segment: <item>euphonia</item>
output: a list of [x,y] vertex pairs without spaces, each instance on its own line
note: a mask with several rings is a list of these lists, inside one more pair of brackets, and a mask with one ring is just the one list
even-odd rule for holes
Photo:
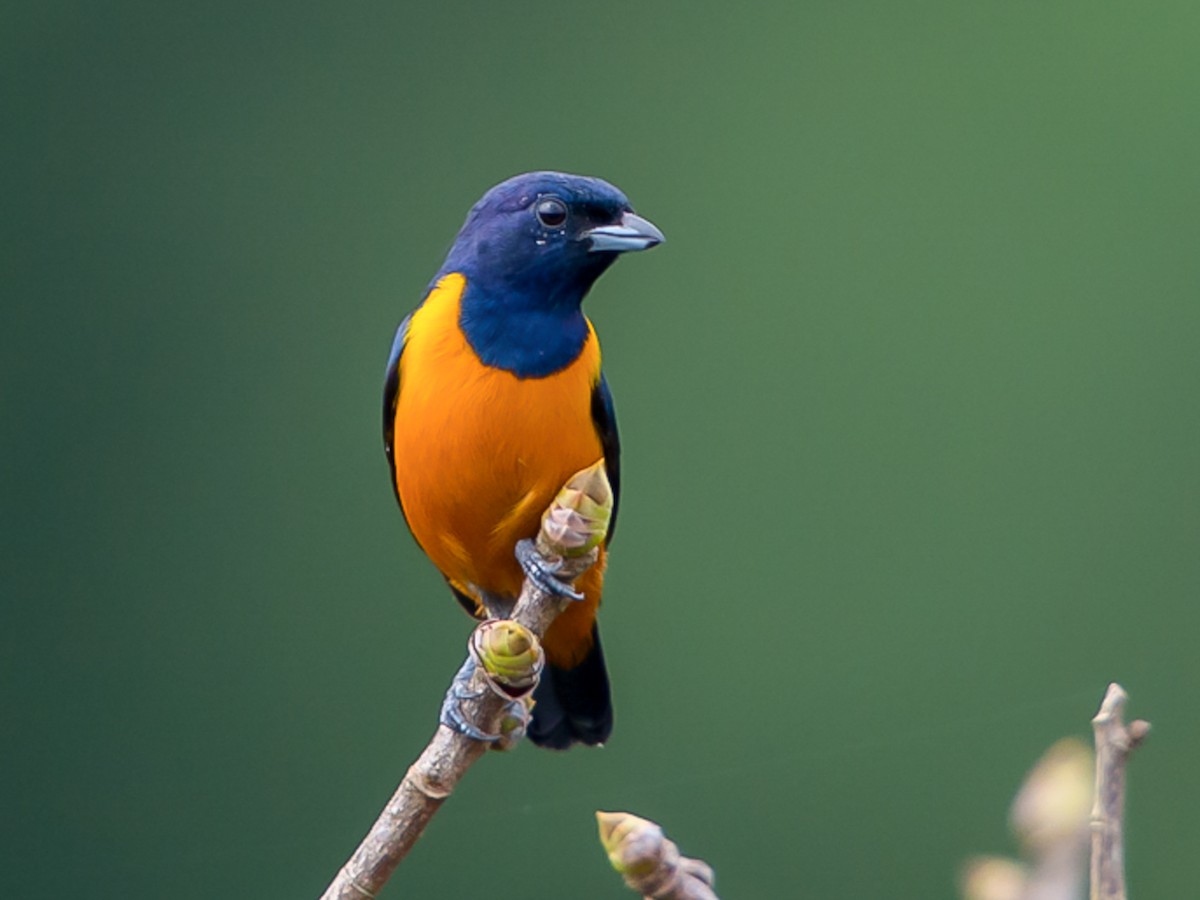
[[[601,351],[595,330],[580,305],[595,280],[624,252],[652,248],[665,240],[659,228],[635,213],[624,193],[602,179],[546,171],[519,175],[494,186],[475,204],[419,306],[400,323],[389,355],[383,403],[383,436],[395,492],[410,530],[463,607],[475,617],[502,616],[510,611],[527,574],[558,593],[573,592],[537,566],[531,549],[544,511],[569,476],[602,458],[616,499],[620,489],[619,442],[612,397],[601,369]],[[577,742],[603,744],[613,728],[610,690],[596,622],[606,561],[616,519],[615,498],[613,516],[597,563],[576,581],[577,597],[548,629],[543,642],[547,659],[528,732],[535,744],[562,750]]]

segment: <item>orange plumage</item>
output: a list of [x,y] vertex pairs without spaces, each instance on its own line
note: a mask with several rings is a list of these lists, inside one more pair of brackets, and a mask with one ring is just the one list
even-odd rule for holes
[[[519,594],[525,575],[512,552],[516,542],[536,535],[542,513],[569,477],[604,455],[591,413],[590,398],[600,376],[600,347],[589,322],[589,335],[578,358],[563,370],[540,379],[525,379],[482,363],[459,328],[460,302],[467,281],[460,273],[443,276],[410,321],[402,353],[392,435],[392,451],[397,491],[409,526],[425,553],[459,591],[480,600],[476,588],[510,599]],[[550,664],[570,669],[587,654],[602,587],[604,556],[577,584],[586,600],[569,606],[548,631],[544,644]]]

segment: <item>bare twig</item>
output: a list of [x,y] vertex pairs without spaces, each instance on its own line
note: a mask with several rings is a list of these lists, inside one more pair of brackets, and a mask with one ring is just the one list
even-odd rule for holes
[[681,856],[676,844],[665,836],[660,826],[653,822],[624,812],[596,812],[601,841],[613,866],[623,877],[628,887],[649,900],[719,900],[713,889],[714,875],[712,869],[703,861]]
[[1144,740],[1150,729],[1149,723],[1137,719],[1127,727],[1123,724],[1122,713],[1127,694],[1117,683],[1111,683],[1098,712],[1092,721],[1096,750],[1095,793],[1091,816],[1092,841],[1091,854],[1091,900],[1126,900],[1124,872],[1123,825],[1126,763],[1131,752]]
[[[479,741],[441,723],[425,750],[412,766],[362,842],[322,895],[323,900],[369,900],[377,895],[469,767],[493,745],[505,750],[513,742],[506,738],[495,744]],[[533,579],[526,579],[510,619],[529,632],[518,634],[517,645],[498,670],[490,664],[494,659],[485,652],[481,665],[476,663],[481,647],[495,646],[496,621],[483,622],[472,635],[470,646],[475,648],[459,672],[470,672],[469,689],[455,700],[458,713],[469,723],[484,732],[495,734],[511,731],[505,717],[513,699],[527,697],[535,685],[542,655],[537,641],[570,600],[543,591]],[[570,583],[596,561],[595,545],[604,538],[613,497],[601,462],[573,476],[545,514],[537,542],[538,552],[550,566],[558,565],[557,577]]]

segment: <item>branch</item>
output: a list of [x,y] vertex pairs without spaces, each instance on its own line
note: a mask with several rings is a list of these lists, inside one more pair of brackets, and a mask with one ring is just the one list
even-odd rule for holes
[[[424,751],[412,766],[362,842],[322,895],[322,900],[368,900],[376,896],[469,768],[491,747],[508,750],[524,732],[510,712],[513,700],[523,701],[527,708],[541,668],[540,638],[570,600],[544,591],[533,579],[527,578],[509,620],[490,620],[477,626],[469,643],[470,652],[445,700],[465,722],[483,732],[504,735],[496,744],[475,739],[441,723]],[[536,547],[545,564],[565,583],[584,573],[597,559],[596,547],[606,535],[612,504],[612,492],[601,461],[571,477],[544,515]]]
[[714,872],[704,861],[682,857],[676,844],[665,836],[660,826],[651,821],[623,812],[598,812],[597,817],[601,841],[613,866],[623,877],[628,887],[649,900],[719,900],[713,890]]
[[1095,793],[1091,816],[1092,841],[1091,854],[1091,900],[1126,900],[1124,872],[1123,825],[1126,763],[1130,754],[1147,736],[1151,725],[1143,720],[1135,720],[1127,727],[1123,724],[1121,716],[1127,695],[1120,685],[1111,683],[1098,712],[1092,721],[1096,748],[1096,768]]

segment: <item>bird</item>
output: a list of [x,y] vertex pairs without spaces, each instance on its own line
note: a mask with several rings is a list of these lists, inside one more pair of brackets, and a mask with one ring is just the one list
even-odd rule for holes
[[[383,400],[383,438],[394,491],[409,529],[464,609],[475,618],[501,617],[512,608],[527,575],[548,589],[575,598],[550,626],[542,640],[546,658],[527,733],[535,744],[553,749],[602,744],[610,737],[613,719],[611,693],[596,619],[620,492],[620,445],[612,396],[602,369],[598,334],[580,307],[591,286],[621,254],[661,245],[665,236],[652,222],[636,214],[624,192],[600,178],[540,170],[515,176],[492,187],[475,203],[419,305],[399,324],[388,359]],[[574,582],[575,592],[538,566],[531,547],[543,512],[572,474],[601,460],[614,493],[613,515],[596,564]]]

